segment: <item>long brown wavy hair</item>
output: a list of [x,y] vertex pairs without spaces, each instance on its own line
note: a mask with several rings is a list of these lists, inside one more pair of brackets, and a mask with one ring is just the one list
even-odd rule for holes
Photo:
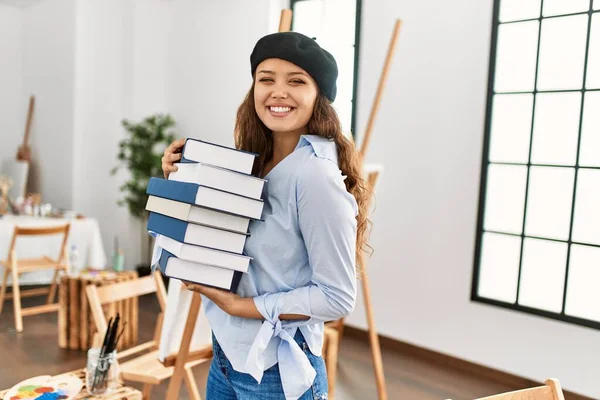
[[[357,269],[359,267],[360,252],[373,249],[367,243],[370,221],[367,216],[371,191],[369,186],[362,174],[362,161],[353,141],[343,134],[339,117],[328,99],[319,91],[311,118],[308,124],[308,133],[331,139],[336,143],[338,157],[338,165],[342,173],[346,177],[345,181],[346,188],[355,198],[358,206],[356,254],[357,258]],[[272,133],[259,118],[255,110],[254,93],[254,82],[238,110],[234,132],[236,148],[259,154],[253,173],[258,173],[266,162],[270,160],[273,154],[273,146]]]

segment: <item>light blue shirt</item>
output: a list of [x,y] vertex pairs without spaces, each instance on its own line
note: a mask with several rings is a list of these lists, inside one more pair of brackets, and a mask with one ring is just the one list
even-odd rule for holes
[[[234,369],[251,375],[260,383],[264,371],[278,363],[286,399],[297,399],[311,386],[316,374],[304,353],[293,339],[297,329],[300,329],[312,353],[320,356],[323,344],[324,322],[338,319],[349,315],[355,306],[356,292],[355,254],[356,242],[356,217],[358,210],[355,199],[346,189],[343,176],[338,166],[336,146],[333,141],[313,135],[302,135],[294,151],[272,169],[268,174],[263,196],[265,203],[261,221],[252,221],[250,227],[251,236],[247,239],[244,252],[253,258],[248,273],[243,275],[237,293],[242,297],[252,297],[264,321],[230,316],[208,299],[203,297],[207,317],[215,336]],[[278,317],[282,314],[300,314],[309,316],[309,320],[281,321]]]
[[[355,263],[357,202],[346,189],[343,176],[339,167],[335,142],[315,135],[302,135],[294,151],[278,164],[268,173],[262,197],[265,203],[261,221],[252,221],[249,228],[251,235],[246,241],[244,252],[253,258],[248,271],[241,279],[237,293],[244,298],[252,298],[264,321],[230,316],[203,295],[203,304],[214,335],[235,370],[250,374],[260,383],[264,371],[278,363],[285,396],[289,400],[298,399],[313,383],[316,373],[305,354],[293,339],[297,329],[301,331],[312,353],[321,356],[325,322],[348,316],[354,308],[356,297],[356,274]],[[309,320],[281,321],[278,317],[283,314],[299,314],[309,316]]]

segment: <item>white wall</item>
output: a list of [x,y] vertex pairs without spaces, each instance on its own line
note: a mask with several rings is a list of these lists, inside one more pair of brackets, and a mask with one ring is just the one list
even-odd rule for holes
[[0,62],[0,111],[0,155],[0,159],[16,157],[17,148],[23,139],[25,123],[24,112],[27,106],[21,95],[21,73],[22,67],[21,44],[21,13],[17,8],[0,5],[0,51],[2,55],[2,62]]
[[118,188],[126,177],[126,173],[122,173],[117,177],[110,176],[110,171],[117,163],[118,141],[125,136],[119,121],[129,116],[133,108],[133,30],[134,0],[110,0],[99,2],[76,0],[76,80],[75,91],[76,103],[74,119],[74,154],[73,189],[74,208],[85,215],[99,219],[104,244],[109,258],[113,250],[113,241],[116,234],[125,252],[125,261],[128,267],[140,257],[137,247],[141,235],[134,220],[130,218],[127,209],[117,206],[117,200],[121,197]]
[[73,148],[73,124],[74,102],[73,94],[74,76],[74,48],[75,44],[74,19],[74,0],[48,0],[22,10],[21,46],[22,50],[22,104],[33,93],[37,99],[31,134],[32,162],[30,176],[31,190],[42,192],[42,200],[58,207],[68,208],[72,206],[72,181],[71,176],[74,165],[72,160]]
[[202,2],[191,0],[179,0],[172,3],[173,11],[168,53],[169,67],[169,75],[167,99],[168,108],[176,120],[183,135],[201,138],[227,145],[233,144],[233,131],[237,109],[251,85],[250,64],[249,58],[254,45],[258,39],[271,31],[273,26],[269,19],[273,14],[270,0],[257,0],[250,2],[243,0],[230,0],[214,2]]
[[[366,161],[383,163],[386,169],[378,188],[371,241],[376,253],[369,261],[370,285],[377,327],[381,334],[539,381],[552,377],[558,377],[565,388],[600,399],[599,375],[600,332],[564,323],[475,303],[470,300],[485,112],[492,10],[492,1],[419,2],[403,0],[374,0],[363,2],[358,114],[358,131],[365,127],[387,49],[395,17],[404,19],[398,44]],[[354,314],[347,320],[348,324],[366,328],[361,297]]]

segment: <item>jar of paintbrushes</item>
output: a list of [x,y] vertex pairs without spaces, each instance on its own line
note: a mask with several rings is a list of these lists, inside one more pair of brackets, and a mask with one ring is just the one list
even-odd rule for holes
[[101,348],[92,348],[88,350],[87,358],[86,377],[86,390],[91,396],[107,394],[111,393],[118,385],[118,366],[116,358],[116,347],[123,332],[124,328],[119,329],[120,317],[118,313],[115,320],[110,319],[107,328]]

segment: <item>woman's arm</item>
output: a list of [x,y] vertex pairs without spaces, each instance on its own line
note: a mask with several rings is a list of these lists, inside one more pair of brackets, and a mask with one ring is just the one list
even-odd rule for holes
[[177,167],[173,165],[173,164],[181,159],[181,152],[183,147],[185,143],[185,138],[181,138],[172,142],[169,146],[165,149],[163,157],[161,159],[161,165],[163,172],[164,178],[167,179],[170,173],[177,171]]
[[283,326],[300,325],[314,322],[335,320],[346,316],[354,309],[356,293],[355,250],[356,242],[356,219],[357,207],[354,198],[346,190],[341,173],[335,164],[326,159],[316,159],[302,171],[297,188],[299,225],[307,250],[310,266],[312,270],[311,285],[294,289],[286,292],[273,293],[245,299],[225,291],[196,285],[198,291],[206,296],[230,315],[266,320],[274,324],[281,320]]
[[[196,291],[207,297],[217,305],[221,309],[231,315],[244,318],[255,319],[264,319],[255,304],[253,298],[242,298],[238,295],[230,292],[197,284],[187,283],[186,287],[190,290]],[[283,314],[278,317],[282,320],[308,320],[309,316],[297,314]]]

